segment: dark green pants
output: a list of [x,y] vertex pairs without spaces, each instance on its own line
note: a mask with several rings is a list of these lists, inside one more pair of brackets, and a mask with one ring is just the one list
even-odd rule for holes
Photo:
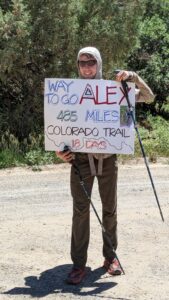
[[[90,230],[90,218],[89,214],[90,208],[89,200],[87,199],[85,194],[80,184],[78,175],[75,172],[74,167],[72,167],[71,172],[71,191],[73,199],[73,211],[72,228],[71,251],[71,257],[73,262],[75,266],[81,267],[85,266],[87,259],[87,251],[89,242]],[[102,175],[97,176],[99,191],[102,203],[102,221],[106,231],[110,238],[115,251],[117,247],[117,174],[118,170],[117,163],[117,158],[115,154],[103,160],[103,168]],[[92,189],[94,180],[94,176],[91,176],[91,172],[89,164],[88,155],[84,153],[77,153],[75,160],[79,168],[85,183],[87,189],[90,196]],[[108,259],[114,258],[113,254],[112,249],[103,236],[103,256]],[[94,162],[97,170],[98,160],[94,158]]]

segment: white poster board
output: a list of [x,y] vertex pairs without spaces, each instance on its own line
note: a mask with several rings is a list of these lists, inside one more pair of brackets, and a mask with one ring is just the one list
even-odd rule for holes
[[[134,153],[134,128],[131,116],[129,113],[127,102],[121,85],[118,81],[103,80],[69,79],[53,78],[45,78],[44,109],[45,125],[45,150],[52,151],[62,151],[65,145],[69,147],[73,152],[102,153],[109,153],[130,154]],[[129,89],[129,98],[134,110],[135,104],[135,87],[134,83],[128,83]]]

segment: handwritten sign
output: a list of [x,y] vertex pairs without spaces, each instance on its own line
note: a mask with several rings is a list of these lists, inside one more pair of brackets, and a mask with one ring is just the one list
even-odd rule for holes
[[[47,78],[45,81],[44,108],[45,124],[45,149],[49,151],[57,150],[62,151],[66,144],[73,152],[102,153],[113,153],[130,154],[134,152],[134,129],[133,124],[124,93],[120,83],[115,81],[105,80],[68,79]],[[134,110],[135,104],[135,85],[132,83],[128,83],[129,88],[128,91],[131,104]]]

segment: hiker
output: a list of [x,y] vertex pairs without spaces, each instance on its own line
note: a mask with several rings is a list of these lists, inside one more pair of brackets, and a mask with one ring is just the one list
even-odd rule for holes
[[[90,197],[95,177],[97,177],[100,196],[102,204],[102,215],[103,225],[112,243],[112,248],[103,235],[103,253],[104,261],[103,265],[110,275],[120,275],[122,271],[118,261],[112,249],[117,250],[117,177],[118,173],[117,154],[86,153],[72,153],[69,149],[68,151],[57,151],[56,155],[64,161],[67,162],[75,161],[79,168]],[[87,250],[88,250],[90,230],[90,218],[89,214],[90,208],[90,204],[80,184],[79,178],[72,164],[71,171],[71,177],[70,182],[73,201],[72,237],[71,238],[71,257],[73,264],[72,269],[67,278],[67,283],[74,284],[78,284],[82,281],[86,274]],[[85,47],[80,50],[77,56],[77,63],[79,78],[84,79],[102,79],[102,60],[99,50],[93,47]],[[117,73],[116,78],[117,81],[126,80],[135,83],[137,87],[135,92],[136,96],[136,102],[153,102],[154,96],[151,90],[143,80],[134,72],[122,70]]]

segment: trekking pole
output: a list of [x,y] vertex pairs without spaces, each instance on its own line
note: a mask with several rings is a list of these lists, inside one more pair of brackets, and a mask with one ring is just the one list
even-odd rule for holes
[[[132,119],[134,125],[135,131],[136,131],[140,146],[141,150],[144,160],[149,176],[154,193],[159,210],[161,217],[161,218],[164,223],[164,219],[162,211],[160,205],[159,201],[155,187],[151,173],[148,163],[145,153],[145,152],[141,139],[140,135],[135,119],[133,112],[133,109],[129,99],[128,92],[128,86],[126,81],[122,80],[121,82],[123,89],[127,102],[129,110],[129,113]],[[118,70],[115,72],[117,73],[120,71]]]
[[103,234],[105,238],[109,244],[112,249],[114,255],[117,260],[124,275],[125,275],[124,269],[123,268],[115,251],[113,248],[112,243],[109,236],[108,235],[99,216],[91,199],[87,190],[83,179],[79,168],[77,164],[72,160],[71,163],[72,165],[75,169],[76,174],[79,176],[80,184],[81,185],[84,192],[88,200],[91,205],[98,220],[101,226]]

